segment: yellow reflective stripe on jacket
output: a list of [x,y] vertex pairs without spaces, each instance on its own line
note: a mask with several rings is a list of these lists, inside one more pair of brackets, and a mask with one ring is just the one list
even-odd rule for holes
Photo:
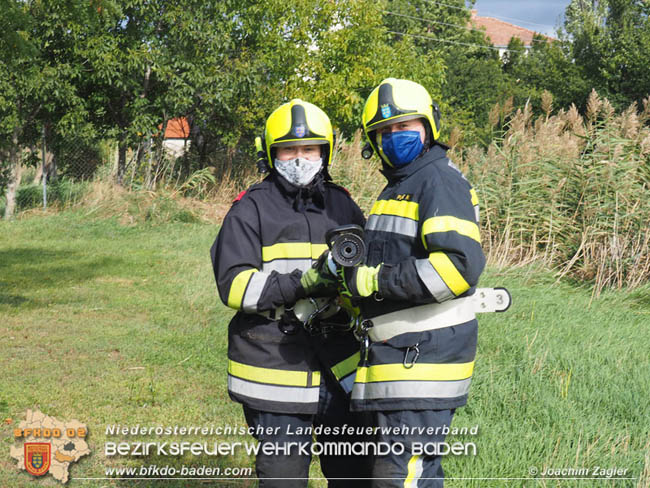
[[356,370],[360,360],[360,352],[356,352],[356,353],[344,360],[334,365],[331,369],[337,380],[337,381],[343,378]]
[[434,252],[429,255],[429,260],[438,274],[452,292],[457,296],[468,290],[470,286],[463,277],[446,254],[442,252]]
[[235,309],[241,309],[242,303],[247,286],[252,274],[259,270],[253,269],[245,270],[236,275],[231,284],[227,302],[228,306]]
[[289,243],[279,243],[269,246],[262,247],[262,261],[267,262],[277,259],[316,259],[328,248],[326,244],[314,244],[307,242],[291,242]]
[[417,202],[393,200],[377,200],[371,210],[370,215],[393,215],[408,218],[417,221],[419,217],[419,205]]
[[228,373],[239,378],[252,381],[263,383],[287,386],[307,387],[320,385],[320,372],[316,371],[312,372],[310,385],[308,384],[309,374],[304,371],[291,371],[259,367],[243,364],[229,359],[228,364]]
[[476,191],[472,188],[470,189],[471,201],[472,205],[477,205],[479,204],[479,200]]
[[474,365],[474,361],[467,363],[450,363],[438,364],[416,363],[411,368],[407,368],[402,364],[384,364],[357,368],[356,383],[367,383],[393,381],[454,381],[463,380],[471,377],[473,372]]
[[426,249],[425,239],[427,234],[449,232],[454,231],[461,235],[468,237],[476,241],[480,244],[480,235],[478,225],[474,222],[457,218],[453,216],[438,216],[427,219],[422,226],[422,237],[423,243]]

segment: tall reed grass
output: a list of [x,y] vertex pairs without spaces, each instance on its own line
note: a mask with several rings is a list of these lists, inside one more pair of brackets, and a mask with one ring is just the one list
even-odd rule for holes
[[609,102],[594,91],[590,94],[586,116],[581,116],[575,107],[552,114],[552,102],[546,94],[546,115],[534,118],[528,105],[511,116],[504,136],[494,140],[487,149],[472,148],[451,152],[479,193],[482,210],[483,244],[491,263],[500,266],[511,266],[538,260],[556,271],[559,278],[566,275],[593,282],[596,296],[606,287],[637,287],[650,279],[650,129],[647,125],[650,115],[649,99],[645,100],[641,112],[634,105],[617,115]]
[[330,173],[334,182],[346,188],[367,216],[377,197],[386,183],[385,177],[380,174],[381,163],[376,156],[367,161],[361,157],[361,149],[364,143],[361,132],[357,131],[349,141],[342,140],[335,146]]

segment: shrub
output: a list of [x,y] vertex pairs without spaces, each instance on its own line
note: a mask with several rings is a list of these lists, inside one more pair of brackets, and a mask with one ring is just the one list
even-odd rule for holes
[[[47,185],[46,190],[47,202],[48,206],[68,206],[76,203],[90,190],[90,185],[85,182],[76,182],[63,178]],[[16,211],[22,211],[43,206],[43,188],[41,184],[27,184],[19,187],[16,196]],[[4,214],[4,208],[6,203],[4,194],[0,200],[0,215]]]

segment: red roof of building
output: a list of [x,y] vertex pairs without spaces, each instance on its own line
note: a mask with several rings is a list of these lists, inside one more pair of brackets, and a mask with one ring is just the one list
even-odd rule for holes
[[[476,10],[472,10],[472,14],[470,22],[476,27],[485,29],[486,36],[489,38],[494,46],[502,47],[506,47],[512,37],[516,37],[520,39],[526,47],[530,47],[532,43],[533,37],[536,33],[530,30],[495,18],[478,16]],[[545,36],[549,40],[554,40],[551,37]]]
[[190,135],[190,127],[188,122],[185,117],[177,117],[169,120],[167,124],[165,132],[164,139],[188,139]]

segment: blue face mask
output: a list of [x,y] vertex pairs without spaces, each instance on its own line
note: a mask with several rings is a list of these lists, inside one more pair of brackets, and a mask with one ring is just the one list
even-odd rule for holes
[[397,132],[388,132],[381,135],[381,142],[382,150],[389,160],[395,167],[399,167],[409,163],[415,159],[422,151],[424,147],[421,141],[419,131],[401,131]]

